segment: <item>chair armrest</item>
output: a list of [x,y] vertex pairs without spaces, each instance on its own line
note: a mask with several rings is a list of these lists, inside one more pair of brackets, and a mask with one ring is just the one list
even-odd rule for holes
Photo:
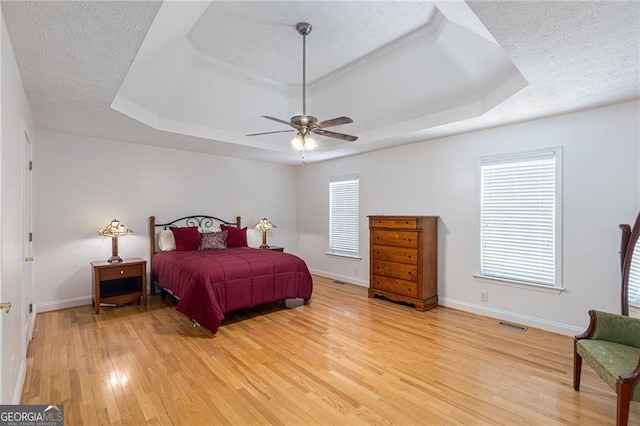
[[640,348],[640,318],[636,318],[615,314],[599,311],[589,310],[590,322],[588,329],[582,334],[575,337],[576,340],[585,339],[602,340]]
[[620,375],[617,381],[620,383],[636,383],[640,378],[640,358],[638,362],[638,363],[634,370],[631,372],[625,375]]

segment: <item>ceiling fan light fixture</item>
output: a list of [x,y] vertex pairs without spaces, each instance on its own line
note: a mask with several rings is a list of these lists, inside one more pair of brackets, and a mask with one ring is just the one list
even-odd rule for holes
[[314,149],[317,147],[317,143],[316,142],[311,136],[312,135],[307,135],[305,136],[304,137],[304,145],[306,148],[307,149]]
[[301,134],[298,133],[291,141],[291,146],[296,150],[302,150],[304,146],[304,140]]
[[291,141],[291,146],[296,150],[301,150],[306,149],[311,150],[317,148],[317,144],[310,134],[303,135],[302,133],[298,133]]

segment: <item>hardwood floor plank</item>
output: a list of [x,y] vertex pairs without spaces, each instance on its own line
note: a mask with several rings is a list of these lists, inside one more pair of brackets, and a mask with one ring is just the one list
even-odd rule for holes
[[[313,303],[304,307],[300,301],[287,301],[229,313],[217,335],[193,324],[175,309],[175,303],[152,295],[147,306],[132,304],[115,308],[105,308],[96,316],[90,306],[39,314],[27,356],[27,374],[21,401],[26,404],[64,404],[67,425],[97,424],[220,425],[259,424],[289,425],[361,424],[602,425],[615,424],[615,393],[585,364],[580,393],[572,389],[573,338],[533,329],[522,332],[497,325],[497,320],[442,307],[423,312],[385,300],[368,298],[366,289],[315,276]],[[640,424],[640,404],[631,403],[630,424]]]

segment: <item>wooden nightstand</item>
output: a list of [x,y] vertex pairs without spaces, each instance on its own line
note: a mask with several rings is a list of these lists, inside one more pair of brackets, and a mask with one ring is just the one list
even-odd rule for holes
[[269,250],[282,252],[284,251],[284,247],[272,246],[271,246],[267,249]]
[[147,304],[146,275],[146,260],[139,258],[130,258],[118,263],[110,263],[106,261],[99,261],[91,262],[92,267],[93,289],[93,303],[95,314],[99,313],[101,303],[110,304],[122,304],[141,300],[143,304]]

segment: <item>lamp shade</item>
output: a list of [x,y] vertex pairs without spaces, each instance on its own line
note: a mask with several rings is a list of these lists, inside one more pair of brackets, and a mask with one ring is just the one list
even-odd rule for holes
[[116,219],[114,219],[102,228],[97,232],[98,235],[114,237],[131,234],[134,232],[125,225]]
[[112,237],[112,257],[107,261],[111,263],[116,262],[122,262],[122,259],[118,255],[118,237],[131,234],[134,232],[125,225],[116,219],[114,219],[98,231],[97,234],[103,236]]
[[255,228],[264,231],[272,229],[277,228],[275,225],[270,222],[267,218],[263,218],[253,227]]

